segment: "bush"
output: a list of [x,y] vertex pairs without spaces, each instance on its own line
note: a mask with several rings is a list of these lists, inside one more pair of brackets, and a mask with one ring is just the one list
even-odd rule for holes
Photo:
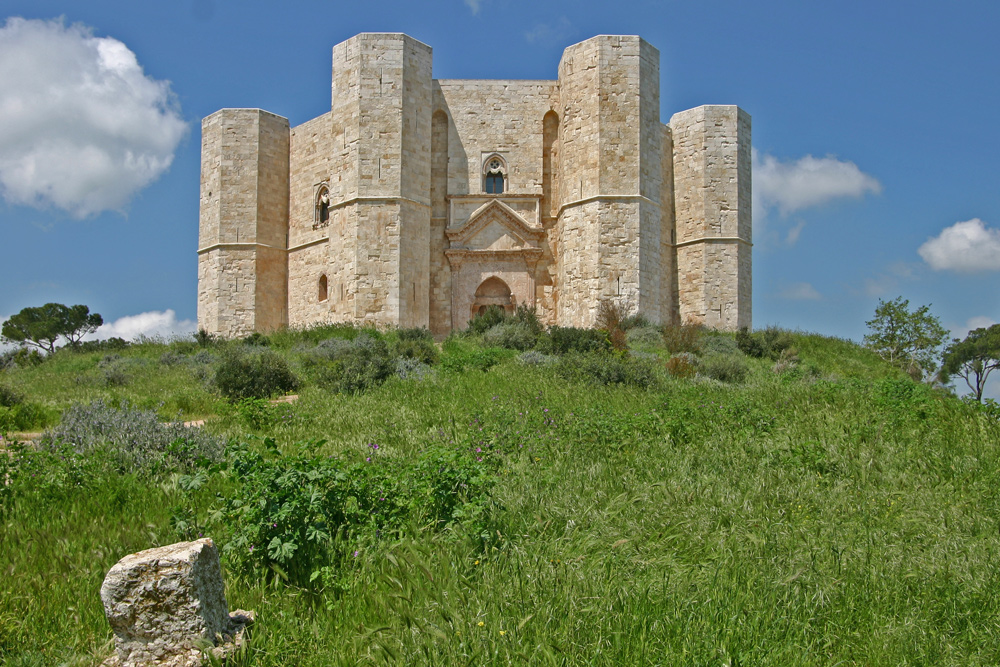
[[647,388],[655,386],[657,379],[653,364],[649,361],[616,354],[596,353],[587,354],[569,354],[561,357],[556,367],[558,373],[566,379],[587,381],[602,385],[611,385],[615,384]]
[[319,384],[325,388],[343,393],[359,393],[380,385],[395,372],[396,367],[386,342],[380,338],[370,336],[366,331],[345,345],[339,344],[329,346],[331,363],[319,368]]
[[695,324],[683,324],[681,325],[665,325],[661,328],[664,345],[671,354],[687,353],[696,353],[700,352],[703,327]]
[[277,353],[267,348],[260,348],[252,351],[243,346],[233,346],[226,349],[215,371],[214,383],[221,393],[231,401],[247,398],[269,398],[277,394],[282,394],[297,388],[298,380],[289,368],[285,359]]
[[31,431],[35,429],[42,428],[54,421],[52,411],[36,403],[26,401],[10,406],[0,406],[0,433],[16,431]]
[[25,402],[23,394],[4,384],[0,384],[0,407],[12,408]]
[[739,349],[748,356],[759,358],[768,358],[778,361],[783,351],[791,347],[793,341],[790,333],[774,327],[769,327],[761,331],[752,332],[746,327],[742,327],[736,332],[735,340]]
[[418,361],[426,365],[432,365],[438,362],[439,353],[430,332],[425,328],[413,328],[409,329],[401,329],[396,332],[397,338],[393,345],[392,352],[394,356]]
[[515,350],[524,351],[533,348],[537,342],[537,333],[533,332],[528,324],[511,320],[497,325],[486,331],[483,335],[483,343],[490,347],[498,347]]
[[434,369],[427,364],[422,362],[418,359],[406,357],[401,357],[396,360],[395,374],[401,379],[424,380],[434,375]]
[[18,367],[30,367],[40,365],[46,358],[38,352],[38,350],[20,347],[0,353],[0,370]]
[[749,366],[742,355],[730,354],[712,354],[702,359],[699,370],[703,375],[722,382],[731,383],[742,383],[749,374]]
[[667,360],[665,367],[668,373],[672,376],[682,378],[691,378],[696,375],[698,367],[698,357],[689,352],[683,352],[673,356]]
[[701,338],[701,353],[705,356],[718,355],[725,356],[742,355],[736,342],[732,336],[719,332],[713,332],[705,335]]
[[561,355],[573,352],[585,353],[607,351],[611,349],[611,344],[606,333],[598,329],[586,329],[571,327],[552,326],[539,340],[537,347],[542,353]]
[[519,364],[526,366],[541,366],[548,365],[556,361],[557,357],[550,355],[548,355],[536,350],[530,350],[519,355],[517,359]]
[[505,310],[499,306],[488,306],[482,314],[477,314],[469,323],[466,333],[468,335],[481,335],[495,326],[504,322],[506,318]]
[[241,340],[241,343],[247,346],[254,347],[270,347],[270,341],[268,337],[260,332],[254,332]]
[[638,326],[626,330],[626,340],[630,346],[636,346],[657,347],[663,345],[663,336],[660,328],[653,326]]
[[276,570],[293,585],[319,590],[336,580],[336,565],[348,553],[350,542],[364,535],[390,534],[410,523],[443,528],[463,522],[475,530],[488,505],[493,478],[487,463],[476,460],[470,453],[436,447],[424,452],[416,462],[372,460],[379,446],[372,444],[373,456],[366,462],[351,464],[313,453],[322,442],[301,443],[299,453],[279,455],[274,441],[266,440],[270,453],[262,454],[240,445],[233,453],[233,469],[242,483],[225,501],[223,512],[225,523],[233,528],[233,536],[223,549],[235,569],[248,575],[272,577]]
[[128,341],[118,337],[114,337],[104,340],[95,340],[80,342],[59,349],[63,350],[82,353],[103,352],[111,352],[124,350],[132,344]]
[[69,446],[78,454],[88,454],[97,450],[105,450],[120,469],[126,472],[153,472],[178,468],[193,469],[200,459],[215,461],[222,459],[223,441],[199,429],[185,427],[179,423],[161,423],[155,411],[136,408],[126,404],[119,409],[99,400],[87,405],[74,405],[65,411],[58,426],[44,433],[40,442],[41,448],[57,452],[62,445]]

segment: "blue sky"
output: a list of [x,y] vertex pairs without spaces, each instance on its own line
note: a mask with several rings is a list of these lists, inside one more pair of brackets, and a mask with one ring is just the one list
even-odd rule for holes
[[522,2],[518,0],[457,0],[363,3],[346,2],[189,0],[161,3],[90,0],[4,0],[0,42],[0,317],[49,301],[87,304],[124,334],[190,329],[195,316],[200,119],[222,107],[260,107],[301,123],[329,110],[331,47],[361,31],[404,32],[434,47],[434,77],[553,79],[564,47],[597,34],[639,34],[661,51],[661,117],[702,104],[738,104],[752,115],[755,156],[754,321],[861,340],[878,300],[904,296],[914,305],[929,304],[954,333],[1000,321],[1000,121],[1000,3],[714,1]]

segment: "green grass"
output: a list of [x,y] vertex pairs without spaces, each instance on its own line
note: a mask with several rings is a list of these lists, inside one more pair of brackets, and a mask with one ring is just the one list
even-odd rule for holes
[[[552,367],[525,367],[508,358],[487,370],[445,370],[422,382],[394,380],[361,395],[339,395],[306,385],[297,404],[279,407],[266,433],[289,453],[300,440],[325,438],[320,454],[361,462],[376,442],[383,461],[406,463],[432,447],[481,448],[494,478],[486,522],[434,528],[416,513],[408,527],[388,535],[360,534],[344,538],[339,585],[323,590],[294,588],[265,573],[238,576],[224,558],[230,606],[256,610],[259,620],[240,665],[804,665],[997,664],[1000,660],[1000,491],[1000,424],[994,417],[905,378],[850,342],[795,333],[798,355],[817,372],[779,376],[766,360],[749,360],[751,376],[742,386],[661,376],[655,389],[604,387],[561,378]],[[109,649],[111,636],[97,594],[103,575],[124,554],[181,539],[170,515],[180,505],[205,515],[238,481],[217,474],[196,492],[184,493],[167,478],[147,479],[111,470],[98,458],[69,471],[46,463],[44,481],[0,496],[0,661],[10,665],[95,664]],[[101,354],[68,356],[0,376],[33,399],[60,406],[101,395],[148,405],[166,396],[189,395],[206,415],[221,404],[186,365],[169,366],[162,375],[139,365],[125,387],[97,387],[73,379],[98,375]],[[231,408],[206,427],[232,438],[250,429]],[[121,355],[156,363],[166,347],[141,346]],[[231,528],[213,524],[208,534],[225,545]],[[295,361],[296,340],[273,341]],[[463,343],[455,352],[469,357],[475,351]]]

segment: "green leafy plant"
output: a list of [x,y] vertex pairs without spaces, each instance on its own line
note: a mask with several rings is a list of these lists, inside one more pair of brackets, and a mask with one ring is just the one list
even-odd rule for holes
[[982,397],[986,382],[990,374],[1000,366],[1000,325],[993,325],[987,328],[979,328],[969,332],[964,340],[955,339],[945,352],[941,374],[941,381],[947,383],[953,377],[962,377],[973,392],[977,401],[982,402]]
[[246,398],[267,398],[296,389],[299,383],[283,356],[267,348],[261,348],[250,350],[242,346],[231,346],[225,350],[215,370],[214,383],[221,393],[232,402]]
[[909,301],[898,297],[887,302],[880,299],[873,319],[865,322],[871,332],[864,337],[864,343],[890,363],[907,372],[915,379],[925,379],[936,370],[941,349],[948,334],[938,318],[930,313],[929,305],[910,310]]

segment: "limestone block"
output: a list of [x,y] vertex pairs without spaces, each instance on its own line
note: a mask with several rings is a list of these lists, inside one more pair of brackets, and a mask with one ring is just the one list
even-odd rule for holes
[[101,587],[101,597],[107,617],[115,635],[116,655],[105,662],[105,666],[136,667],[153,664],[174,667],[191,667],[202,664],[202,647],[216,647],[217,655],[221,658],[241,641],[245,627],[253,621],[253,613],[238,610],[231,615],[228,611],[218,551],[210,538],[146,550],[125,556],[108,573]]

